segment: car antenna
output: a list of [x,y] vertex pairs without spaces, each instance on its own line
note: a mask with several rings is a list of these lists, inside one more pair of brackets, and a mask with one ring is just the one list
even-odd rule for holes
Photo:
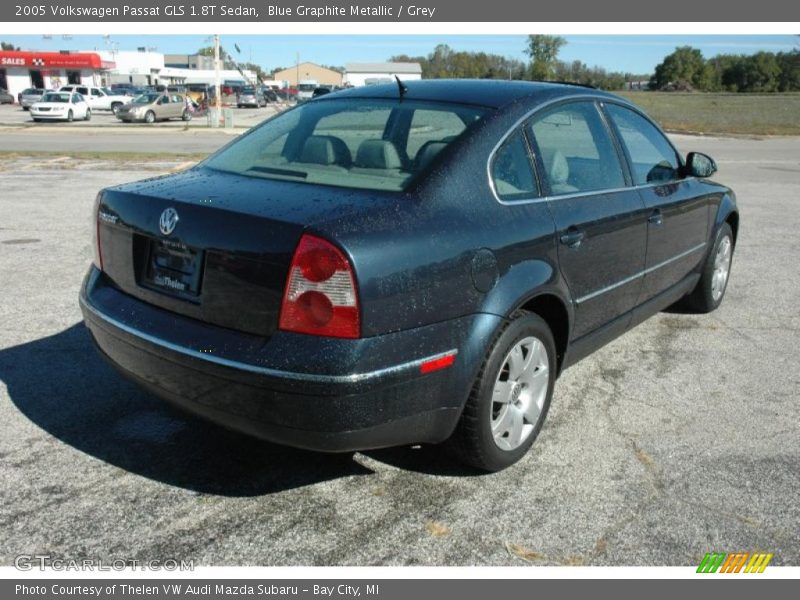
[[407,92],[408,90],[407,86],[401,81],[397,75],[395,75],[395,78],[399,89],[399,93],[401,100]]

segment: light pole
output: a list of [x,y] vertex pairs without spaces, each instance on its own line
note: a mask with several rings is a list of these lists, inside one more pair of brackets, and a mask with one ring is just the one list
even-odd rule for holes
[[220,69],[220,39],[218,34],[214,34],[214,47],[215,69],[215,97],[216,117],[219,121],[221,108],[221,92]]

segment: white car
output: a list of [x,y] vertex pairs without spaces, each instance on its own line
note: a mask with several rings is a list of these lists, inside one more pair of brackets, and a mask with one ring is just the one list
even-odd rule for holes
[[58,91],[69,91],[76,92],[82,95],[89,105],[92,110],[105,110],[112,111],[115,115],[121,107],[130,102],[132,98],[128,96],[120,94],[114,94],[112,91],[96,87],[74,84],[70,84],[61,87]]
[[34,121],[53,120],[65,120],[70,122],[76,119],[90,120],[91,116],[91,108],[82,95],[76,92],[64,91],[53,92],[51,91],[45,93],[40,101],[33,104],[29,110]]

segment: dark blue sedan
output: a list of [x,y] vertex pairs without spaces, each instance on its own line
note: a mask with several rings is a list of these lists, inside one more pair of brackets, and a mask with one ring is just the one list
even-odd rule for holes
[[695,152],[683,158],[655,123],[623,98],[582,87],[541,83],[486,81],[419,81],[359,88],[328,94],[270,119],[186,172],[102,190],[96,201],[96,256],[81,291],[82,313],[100,352],[124,374],[163,398],[225,426],[283,444],[325,451],[345,451],[417,443],[447,443],[465,462],[485,470],[500,470],[524,456],[542,427],[560,372],[658,311],[676,303],[703,313],[717,308],[725,293],[739,222],[733,191],[708,179],[717,170],[712,158]]

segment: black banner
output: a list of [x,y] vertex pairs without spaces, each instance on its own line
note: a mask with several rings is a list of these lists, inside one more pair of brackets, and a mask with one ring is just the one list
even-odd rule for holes
[[602,598],[606,595],[616,598],[647,598],[651,600],[672,600],[676,595],[685,599],[724,594],[727,600],[770,594],[780,597],[788,596],[795,583],[791,580],[726,578],[705,576],[704,581],[679,579],[658,581],[650,580],[573,580],[539,579],[534,582],[528,579],[462,580],[381,579],[343,580],[252,580],[133,580],[33,580],[17,581],[7,580],[0,582],[0,596],[5,599],[68,600],[100,599],[107,600],[158,599],[167,600],[205,600],[234,597],[250,600],[406,600],[441,600],[445,598],[472,600],[510,596],[526,598],[545,594],[569,598]]
[[646,22],[656,20],[660,22],[790,22],[800,20],[798,5],[780,0],[763,0],[756,4],[741,1],[721,3],[675,0],[658,6],[638,0],[615,0],[611,2],[521,2],[517,0],[495,0],[488,2],[473,0],[420,0],[419,4],[404,0],[311,0],[307,2],[292,0],[236,0],[232,2],[165,0],[18,0],[0,4],[0,22],[388,22]]

